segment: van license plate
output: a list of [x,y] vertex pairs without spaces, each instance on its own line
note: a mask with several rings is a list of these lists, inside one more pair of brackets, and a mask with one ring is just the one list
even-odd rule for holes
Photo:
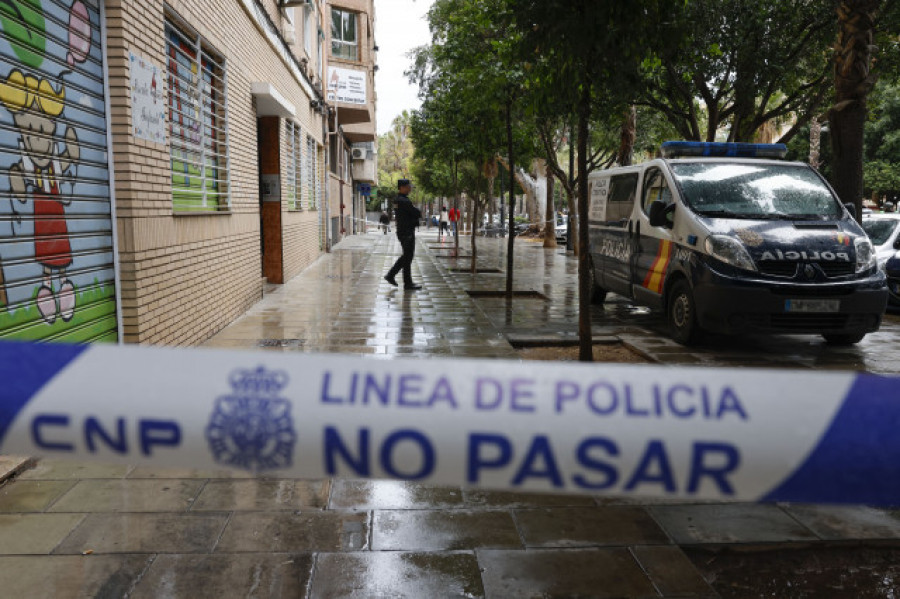
[[804,313],[835,313],[840,311],[840,300],[832,299],[796,299],[794,300],[786,300],[785,305],[785,312]]

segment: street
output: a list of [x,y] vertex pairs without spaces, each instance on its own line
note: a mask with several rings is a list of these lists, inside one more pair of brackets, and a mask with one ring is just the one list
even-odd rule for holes
[[[891,596],[898,571],[892,547],[900,540],[900,522],[892,511],[864,507],[671,501],[495,492],[390,481],[256,479],[239,472],[152,469],[43,459],[0,488],[0,586],[9,597],[197,597],[201,596],[322,597],[574,597],[751,597],[775,590],[776,597]],[[478,238],[479,275],[454,271],[469,267],[469,258],[455,257],[451,242],[437,243],[434,229],[420,231],[412,277],[425,288],[412,294],[391,287],[381,278],[400,251],[395,236],[376,233],[348,238],[296,278],[269,290],[261,302],[206,343],[206,347],[256,349],[269,352],[335,352],[387,359],[396,356],[424,358],[423,368],[452,370],[454,356],[520,360],[519,347],[572,344],[577,338],[576,260],[562,248],[547,249],[526,240],[516,241],[515,290],[529,292],[511,303],[493,294],[504,286],[505,240]],[[853,348],[830,347],[817,337],[713,337],[698,348],[684,348],[669,340],[661,316],[612,295],[606,304],[591,308],[595,339],[603,344],[623,344],[634,352],[636,362],[705,366],[848,370],[897,374],[898,315],[888,315],[881,330]],[[797,587],[785,587],[793,574],[777,564],[803,558],[807,574]],[[460,255],[469,256],[468,239],[462,239]],[[755,581],[752,572],[766,573],[766,580]],[[842,572],[865,567],[849,577]]]

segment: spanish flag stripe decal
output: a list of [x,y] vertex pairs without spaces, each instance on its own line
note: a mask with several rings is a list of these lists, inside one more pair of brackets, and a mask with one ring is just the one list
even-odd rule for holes
[[661,293],[665,275],[671,256],[671,241],[661,239],[657,255],[642,285],[656,293]]

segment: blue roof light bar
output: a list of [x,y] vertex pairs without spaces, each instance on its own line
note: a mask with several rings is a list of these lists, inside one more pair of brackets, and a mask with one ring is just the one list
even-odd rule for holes
[[773,158],[782,159],[786,156],[787,148],[785,144],[765,144],[710,142],[682,141],[669,141],[663,143],[661,147],[661,153],[664,158],[689,157],[729,157],[752,158]]

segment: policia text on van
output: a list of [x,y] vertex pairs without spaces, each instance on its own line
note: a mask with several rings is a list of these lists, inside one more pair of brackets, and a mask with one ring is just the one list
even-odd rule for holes
[[874,250],[868,238],[822,177],[806,164],[782,161],[786,148],[779,144],[732,144],[692,142],[668,142],[662,145],[662,158],[636,166],[611,169],[593,174],[590,179],[590,245],[593,300],[600,302],[609,290],[666,313],[674,339],[685,344],[694,341],[703,330],[730,334],[753,331],[822,334],[829,343],[853,344],[879,328],[887,297],[885,275],[877,268]]

